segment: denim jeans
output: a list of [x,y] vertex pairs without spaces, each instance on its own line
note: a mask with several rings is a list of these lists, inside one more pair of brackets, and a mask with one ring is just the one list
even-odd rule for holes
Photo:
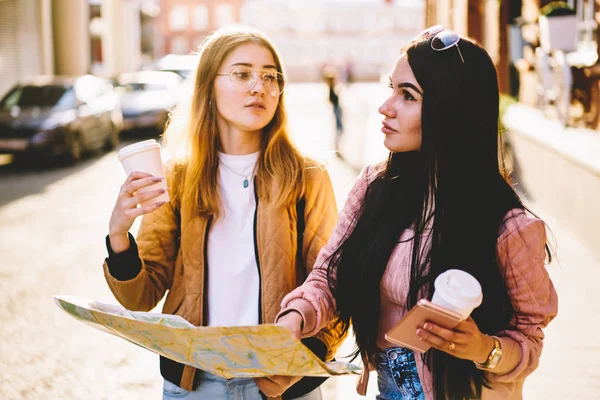
[[390,348],[381,351],[377,367],[378,383],[379,395],[375,398],[378,400],[425,400],[424,392],[418,375],[414,352],[405,348]]
[[[202,375],[199,384],[194,391],[188,391],[166,380],[164,381],[163,392],[163,400],[181,399],[186,400],[262,400],[258,388],[253,378],[243,378],[225,379],[203,371],[197,371]],[[297,400],[322,400],[320,388],[317,388],[309,393],[296,399]]]

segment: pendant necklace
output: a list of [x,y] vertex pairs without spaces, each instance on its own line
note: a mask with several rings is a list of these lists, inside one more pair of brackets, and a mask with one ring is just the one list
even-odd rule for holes
[[231,172],[238,176],[242,178],[244,178],[243,185],[244,188],[248,188],[249,184],[249,180],[252,176],[254,173],[256,167],[256,163],[249,175],[244,175],[237,172],[228,166],[222,161],[219,159],[220,164],[222,165]]

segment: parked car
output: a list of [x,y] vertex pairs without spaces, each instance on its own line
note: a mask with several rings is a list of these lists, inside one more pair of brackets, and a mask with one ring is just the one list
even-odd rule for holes
[[98,149],[112,149],[117,146],[123,122],[119,100],[110,82],[90,75],[75,77],[51,76],[38,77],[16,84],[0,101],[0,153],[8,153],[18,156],[29,156],[33,159],[62,157],[72,162],[78,161],[86,151]]
[[199,60],[199,56],[191,54],[187,55],[169,54],[156,61],[155,65],[155,69],[161,71],[173,72],[179,74],[184,80],[189,76],[191,72],[197,65]]
[[169,112],[177,105],[183,79],[175,73],[162,71],[140,71],[122,74],[118,77],[116,90],[120,97],[124,123],[124,130],[143,129],[150,129],[162,133],[168,118]]

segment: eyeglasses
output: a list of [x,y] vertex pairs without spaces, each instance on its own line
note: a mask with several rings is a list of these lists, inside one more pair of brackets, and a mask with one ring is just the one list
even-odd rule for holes
[[278,96],[283,92],[285,84],[285,80],[282,73],[275,71],[268,71],[247,67],[237,67],[227,74],[217,74],[217,76],[229,76],[232,85],[237,92],[245,92],[253,89],[260,78],[265,89],[271,96]]
[[463,63],[465,62],[459,47],[460,36],[453,31],[447,30],[446,31],[442,25],[435,25],[423,31],[419,36],[420,37],[426,39],[432,38],[431,41],[431,48],[436,51],[442,51],[450,48],[455,46],[461,59]]

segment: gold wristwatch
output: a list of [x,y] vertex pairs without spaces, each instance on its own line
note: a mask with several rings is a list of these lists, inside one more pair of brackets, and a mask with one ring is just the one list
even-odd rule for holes
[[502,356],[502,349],[500,340],[496,336],[492,336],[494,343],[494,347],[489,355],[487,360],[483,363],[474,362],[477,367],[481,369],[491,370],[495,368],[498,364]]

